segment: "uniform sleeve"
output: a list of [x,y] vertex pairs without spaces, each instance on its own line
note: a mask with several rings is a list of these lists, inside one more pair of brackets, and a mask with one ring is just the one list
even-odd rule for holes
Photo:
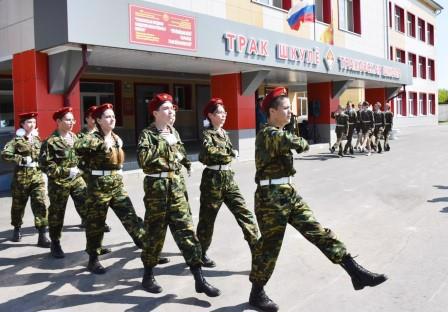
[[148,166],[152,161],[158,157],[157,146],[153,145],[147,132],[148,131],[143,131],[140,136],[139,139],[137,149],[137,157],[138,163],[141,168]]
[[70,168],[66,168],[59,166],[56,162],[56,158],[57,156],[54,151],[51,144],[46,140],[42,145],[40,152],[39,159],[39,165],[44,173],[46,173],[49,178],[56,179],[67,178],[70,174]]
[[200,161],[205,164],[226,164],[231,162],[233,157],[234,153],[231,147],[231,144],[227,144],[224,146],[217,146],[215,145],[211,135],[208,131],[204,131],[203,143],[201,147],[200,156]]
[[309,150],[309,146],[306,140],[302,138],[288,132],[276,129],[277,130],[271,130],[267,138],[266,146],[266,150],[270,150],[273,155],[282,155],[291,150],[292,149],[296,150],[298,154],[299,153]]
[[17,164],[19,166],[22,162],[23,156],[17,153],[16,154],[15,145],[15,140],[13,139],[7,143],[1,153],[2,159],[8,162],[12,162]]

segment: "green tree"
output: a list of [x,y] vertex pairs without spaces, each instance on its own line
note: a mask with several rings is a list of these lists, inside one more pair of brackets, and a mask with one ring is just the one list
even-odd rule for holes
[[448,90],[446,89],[439,89],[438,92],[438,100],[439,104],[448,104]]

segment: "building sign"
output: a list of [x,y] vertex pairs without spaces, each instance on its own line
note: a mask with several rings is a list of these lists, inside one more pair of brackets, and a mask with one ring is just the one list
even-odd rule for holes
[[400,79],[401,74],[399,69],[397,68],[381,65],[366,61],[362,60],[355,59],[348,57],[338,57],[339,69],[341,71],[350,72],[354,72],[360,74],[365,74],[378,77],[387,78]]
[[269,55],[268,52],[268,40],[259,40],[252,38],[247,38],[246,36],[227,32],[223,35],[225,42],[226,47],[226,51],[231,52],[243,53],[248,55],[252,55],[265,57]]
[[192,51],[196,51],[196,25],[195,18],[187,16],[175,14],[133,5],[129,5],[129,16],[130,42],[138,44],[159,46],[167,48],[187,50]]

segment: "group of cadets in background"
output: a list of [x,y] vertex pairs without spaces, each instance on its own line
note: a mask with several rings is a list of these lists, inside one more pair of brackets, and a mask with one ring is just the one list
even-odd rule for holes
[[[107,103],[87,110],[85,118],[87,126],[77,135],[72,132],[75,122],[71,107],[65,107],[55,112],[53,116],[57,128],[43,143],[37,132],[36,122],[37,112],[19,114],[20,126],[14,139],[7,143],[1,154],[3,159],[16,164],[12,185],[11,223],[14,227],[12,241],[21,241],[21,226],[27,200],[30,196],[35,225],[39,233],[37,245],[49,249],[54,258],[65,258],[61,243],[63,223],[68,198],[71,197],[86,229],[86,250],[89,256],[87,267],[94,275],[107,272],[97,257],[112,251],[102,246],[103,233],[111,229],[105,223],[109,207],[113,210],[137,247],[142,249],[141,258],[144,268],[142,287],[150,293],[159,293],[163,290],[154,277],[153,267],[170,260],[160,256],[168,228],[194,277],[196,291],[211,297],[220,296],[220,290],[208,283],[202,274],[202,267],[213,267],[217,264],[206,254],[212,240],[214,225],[219,210],[223,202],[232,213],[241,229],[252,255],[250,304],[264,311],[277,311],[278,307],[265,293],[264,288],[274,270],[287,224],[291,224],[333,262],[347,271],[356,290],[380,284],[388,277],[367,271],[354,260],[332,231],[321,226],[314,217],[311,209],[297,193],[291,179],[295,173],[291,149],[301,153],[309,149],[307,141],[299,136],[295,127],[288,131],[285,127],[291,119],[290,103],[284,88],[276,88],[256,105],[268,116],[266,122],[256,136],[256,173],[255,216],[247,207],[234,176],[231,163],[238,155],[223,127],[227,116],[222,98],[212,98],[203,110],[205,130],[198,160],[207,167],[202,172],[199,221],[195,231],[182,167],[190,173],[191,165],[179,135],[174,126],[177,108],[171,95],[164,93],[156,94],[148,106],[151,123],[140,135],[137,148],[138,163],[145,175],[143,182],[145,214],[143,221],[137,214],[123,183],[122,170],[124,159],[123,142],[115,132],[115,116],[112,105]],[[350,102],[345,113],[340,107],[334,115],[338,140],[331,150],[338,148],[343,155],[341,140],[346,136],[347,140],[344,150],[353,154],[352,135],[357,130],[360,150],[375,148],[380,152],[379,136],[385,136],[384,149],[389,150],[387,138],[392,126],[392,114],[387,106],[385,113],[380,112],[378,102],[373,112],[368,109],[368,103],[364,102],[362,108],[355,113]],[[45,202],[45,186],[42,172],[48,176],[48,194],[50,202],[48,217]],[[45,235],[49,225],[50,241]]]
[[[384,111],[381,111],[381,103],[376,102],[373,106],[366,101],[359,103],[356,111],[353,103],[350,100],[345,107],[339,105],[337,110],[330,115],[336,120],[336,142],[330,146],[330,152],[333,153],[338,149],[338,154],[341,158],[349,153],[353,155],[355,150],[361,153],[366,153],[369,157],[374,150],[379,153],[390,150],[389,138],[393,125],[393,114],[389,103],[384,104]],[[357,139],[354,147],[352,142],[355,131]],[[346,139],[346,143],[343,147],[343,139]],[[380,143],[383,138],[383,144]]]

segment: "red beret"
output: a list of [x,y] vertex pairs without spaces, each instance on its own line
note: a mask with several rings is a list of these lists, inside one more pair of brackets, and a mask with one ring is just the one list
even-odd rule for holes
[[85,118],[89,116],[92,116],[94,111],[96,110],[97,106],[93,105],[94,106],[90,106],[85,112],[84,116]]
[[58,110],[59,111],[54,112],[53,116],[53,120],[62,119],[67,113],[72,112],[72,108],[70,107],[64,107]]
[[152,115],[152,112],[158,109],[159,106],[166,102],[170,102],[173,103],[173,99],[171,95],[166,93],[160,93],[155,95],[149,104],[149,114]]
[[205,119],[209,113],[213,110],[214,107],[220,104],[221,105],[223,105],[223,100],[220,98],[212,98],[204,108],[203,111],[203,115]]
[[276,98],[280,96],[286,96],[287,94],[287,92],[285,88],[283,87],[277,87],[267,95],[264,99],[262,103],[262,110],[266,112],[270,103]]
[[28,113],[24,113],[18,114],[19,119],[21,120],[25,120],[33,118],[35,118],[39,115],[38,114],[37,112],[26,112]]
[[101,105],[96,107],[92,113],[92,118],[101,118],[102,114],[107,110],[109,109],[113,110],[113,105],[109,103],[105,103]]

